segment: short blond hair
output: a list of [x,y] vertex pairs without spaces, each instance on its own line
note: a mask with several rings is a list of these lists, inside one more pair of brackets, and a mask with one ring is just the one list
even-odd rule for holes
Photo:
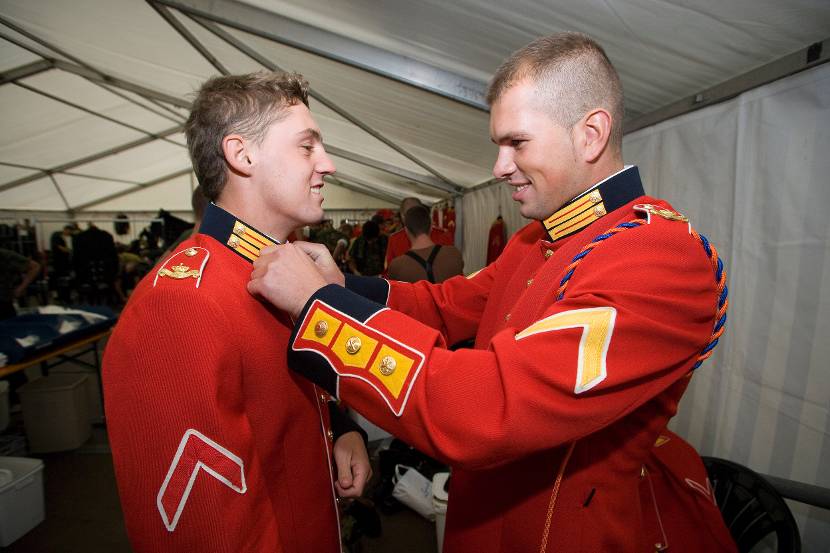
[[261,71],[254,73],[215,77],[204,83],[193,102],[190,114],[185,126],[185,134],[194,172],[206,198],[212,201],[217,199],[227,181],[227,167],[222,148],[222,140],[228,135],[237,133],[257,143],[261,142],[270,126],[285,116],[285,108],[301,103],[308,106],[308,82],[300,75],[296,73]]
[[535,83],[541,100],[556,121],[569,129],[593,108],[605,108],[612,116],[612,126],[609,143],[619,153],[622,142],[622,126],[624,111],[622,86],[618,75],[602,47],[587,35],[575,32],[563,32],[535,40],[523,48],[515,52],[498,68],[488,87],[486,99],[491,106],[512,86],[521,80],[528,79]]

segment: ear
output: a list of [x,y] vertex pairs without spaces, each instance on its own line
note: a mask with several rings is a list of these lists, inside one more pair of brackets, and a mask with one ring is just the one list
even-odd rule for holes
[[604,109],[598,108],[586,114],[583,118],[577,125],[579,132],[576,137],[578,146],[581,146],[583,160],[589,163],[592,163],[598,160],[606,149],[609,141],[612,127],[612,118],[609,112]]
[[244,176],[250,176],[255,159],[252,151],[250,142],[240,135],[236,134],[232,134],[224,137],[221,144],[224,157],[231,170]]

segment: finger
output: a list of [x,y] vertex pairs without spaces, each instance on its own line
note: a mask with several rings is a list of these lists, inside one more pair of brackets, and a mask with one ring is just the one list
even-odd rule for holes
[[362,493],[353,486],[345,489],[336,482],[335,484],[335,488],[338,496],[342,498],[355,498],[360,496]]
[[352,469],[350,461],[351,459],[351,454],[345,453],[335,452],[335,460],[338,476],[337,481],[343,489],[349,489],[352,485]]
[[279,246],[275,245],[271,245],[264,248],[260,251],[260,256],[267,255],[276,252]]

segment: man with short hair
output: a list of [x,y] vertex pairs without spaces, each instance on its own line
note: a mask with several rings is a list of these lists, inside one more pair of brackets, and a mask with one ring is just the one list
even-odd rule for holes
[[388,268],[388,275],[390,279],[406,282],[415,282],[423,280],[433,283],[439,283],[451,277],[463,274],[463,259],[459,250],[453,246],[443,246],[434,242],[430,237],[431,221],[429,208],[422,205],[417,205],[407,210],[405,218],[405,232],[413,247],[403,255],[393,259]]
[[[195,100],[185,130],[194,171],[209,201],[198,232],[138,284],[106,348],[103,373],[108,431],[127,529],[134,551],[340,553],[337,498],[358,496],[371,472],[363,438],[332,403],[327,392],[291,374],[286,367],[285,349],[292,325],[288,315],[252,298],[245,289],[254,261],[263,247],[283,242],[295,228],[322,220],[323,177],[336,169],[323,147],[320,131],[308,108],[308,84],[299,74],[265,73],[217,77],[204,84]],[[337,480],[331,476],[336,463]]]
[[[412,245],[409,237],[405,231],[406,219],[405,213],[414,206],[423,205],[419,198],[413,197],[407,197],[402,200],[400,206],[400,217],[403,224],[404,228],[393,233],[389,236],[385,259],[385,267],[388,268],[392,260],[404,254],[411,249]],[[434,243],[444,245],[453,245],[453,238],[450,234],[431,226],[429,236]]]
[[[666,428],[695,369],[709,356],[724,328],[726,304],[725,273],[714,249],[667,202],[645,195],[636,167],[623,165],[621,149],[623,102],[619,78],[600,45],[581,33],[563,33],[538,39],[512,55],[496,72],[489,90],[491,139],[499,147],[493,173],[508,184],[523,216],[536,219],[515,234],[498,260],[468,278],[456,277],[439,284],[390,282],[339,274],[324,251],[306,243],[269,251],[256,263],[249,289],[293,314],[297,323],[289,345],[290,367],[325,388],[372,421],[428,454],[452,465],[444,553],[605,552],[732,552],[736,550],[717,508],[704,466],[694,450]],[[451,351],[445,346],[475,337],[475,348]],[[287,286],[289,276],[303,284]]]

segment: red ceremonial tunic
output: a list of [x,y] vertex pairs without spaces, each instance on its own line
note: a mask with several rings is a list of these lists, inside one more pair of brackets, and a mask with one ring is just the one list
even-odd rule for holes
[[[135,551],[174,552],[340,553],[339,530],[332,479],[328,395],[288,370],[284,351],[290,335],[290,320],[282,313],[255,300],[246,290],[252,264],[222,242],[201,233],[181,244],[180,251],[146,277],[135,290],[107,346],[103,371],[107,425],[128,535]],[[211,204],[211,211],[231,217]]]
[[[648,222],[610,236],[583,258],[570,277],[562,300],[556,298],[570,263],[586,244],[616,225],[646,216],[633,210],[636,203],[671,209],[666,202],[644,196],[636,169],[629,169],[603,182],[592,195],[572,201],[543,223],[533,222],[517,232],[496,262],[468,278],[456,277],[439,285],[386,283],[380,279],[348,278],[349,290],[328,285],[311,297],[296,327],[289,355],[290,366],[328,389],[366,417],[421,450],[452,465],[444,553],[651,552],[668,545],[671,551],[707,552],[736,551],[712,498],[698,502],[701,491],[684,482],[685,470],[706,489],[700,458],[692,451],[681,461],[648,471],[654,449],[687,386],[689,373],[714,331],[718,296],[712,263],[686,223],[650,213]],[[475,349],[449,350],[446,346],[475,336]],[[673,529],[692,526],[701,530],[687,535],[668,535]],[[669,524],[681,516],[688,524]]]

